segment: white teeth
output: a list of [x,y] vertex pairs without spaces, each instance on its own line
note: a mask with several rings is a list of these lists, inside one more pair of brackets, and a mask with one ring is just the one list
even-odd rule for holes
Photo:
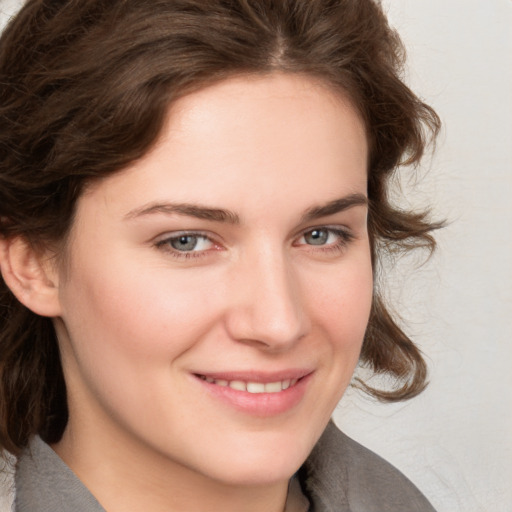
[[276,382],[272,383],[268,383],[264,384],[265,392],[270,393],[274,393],[282,391],[283,387],[281,382]]
[[250,382],[248,382],[246,388],[247,386],[247,391],[251,393],[262,393],[266,391],[266,385],[262,383]]
[[229,387],[236,390],[245,391],[247,390],[246,383],[242,381],[238,381],[234,380],[236,381],[232,381],[229,383]]
[[295,385],[299,379],[289,379],[269,383],[253,382],[246,382],[238,380],[229,381],[222,379],[215,379],[211,377],[201,376],[202,379],[209,383],[215,384],[224,387],[228,387],[240,391],[246,391],[253,394],[264,393],[277,393]]

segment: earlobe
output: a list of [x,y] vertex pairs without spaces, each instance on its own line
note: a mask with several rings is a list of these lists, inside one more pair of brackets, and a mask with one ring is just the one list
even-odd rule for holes
[[8,239],[0,238],[0,269],[4,281],[19,301],[36,314],[48,317],[56,317],[60,315],[60,308],[57,275],[48,257],[40,254],[24,239],[19,237]]

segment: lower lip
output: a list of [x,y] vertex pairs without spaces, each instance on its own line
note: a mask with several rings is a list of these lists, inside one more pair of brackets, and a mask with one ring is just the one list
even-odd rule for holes
[[215,398],[220,400],[229,405],[233,408],[247,414],[262,417],[274,416],[285,413],[298,405],[301,401],[305,393],[312,374],[303,377],[293,386],[285,390],[274,393],[253,393],[233,389],[228,386],[222,386],[208,382],[197,377],[195,378],[203,387],[203,388]]

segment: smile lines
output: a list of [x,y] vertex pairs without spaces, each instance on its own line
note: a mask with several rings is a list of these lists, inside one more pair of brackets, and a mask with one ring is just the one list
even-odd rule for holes
[[224,387],[228,387],[240,391],[244,391],[255,394],[260,393],[277,393],[287,389],[295,385],[299,379],[287,379],[280,381],[268,383],[254,382],[247,382],[239,380],[234,380],[230,381],[222,379],[215,379],[211,377],[207,377],[202,375],[198,375],[199,378],[209,383]]

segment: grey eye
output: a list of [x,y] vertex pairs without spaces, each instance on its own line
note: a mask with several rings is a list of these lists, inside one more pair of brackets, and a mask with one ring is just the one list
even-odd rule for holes
[[328,242],[330,232],[326,229],[314,229],[304,234],[304,240],[306,244],[313,245],[324,245]]
[[186,232],[179,233],[175,233],[174,236],[169,236],[156,243],[156,246],[163,249],[168,249],[175,256],[185,255],[188,253],[200,253],[205,252],[213,248],[215,245],[209,237],[200,233]]
[[183,235],[178,237],[177,237],[170,240],[170,245],[175,249],[179,251],[193,251],[197,246],[200,238],[205,238],[201,237],[189,235]]

